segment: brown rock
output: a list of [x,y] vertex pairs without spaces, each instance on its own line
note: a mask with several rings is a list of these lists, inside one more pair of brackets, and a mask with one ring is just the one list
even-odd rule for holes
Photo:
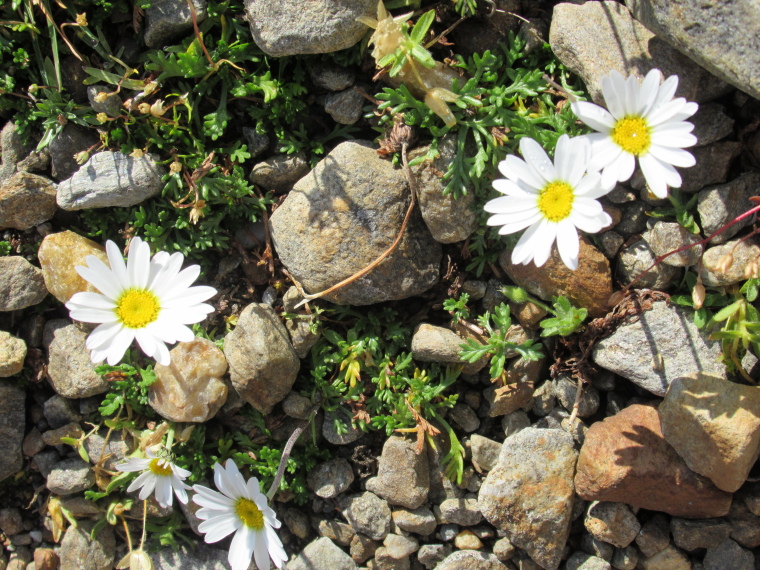
[[22,171],[13,175],[0,186],[0,227],[9,227],[21,230],[29,229],[52,218],[57,209],[55,184],[46,178]]
[[529,407],[532,401],[534,388],[543,364],[543,359],[538,361],[527,361],[520,358],[511,362],[505,371],[505,384],[501,386],[495,386],[486,390],[484,396],[488,402],[490,417],[506,415],[522,408]]
[[157,380],[150,386],[149,403],[161,416],[176,422],[205,422],[214,416],[226,401],[228,388],[222,378],[227,370],[227,362],[221,350],[210,340],[197,338],[189,342],[179,344],[170,351],[171,363],[168,367],[157,363],[155,369]]
[[641,568],[641,570],[691,570],[692,566],[687,556],[674,546],[669,545],[653,556],[640,560],[637,568]]
[[693,471],[711,479],[718,488],[731,493],[739,489],[746,480],[750,470],[760,454],[760,388],[755,386],[745,386],[704,374],[698,374],[692,377],[680,378],[673,381],[665,398],[658,408],[662,431],[667,441]]
[[34,558],[35,570],[55,570],[58,568],[59,560],[58,556],[55,551],[49,548],[36,548],[34,554]]
[[627,503],[634,506],[690,518],[720,517],[727,513],[731,503],[731,495],[720,490],[707,479],[693,472],[664,439],[656,407],[649,405],[632,405],[614,416],[593,424],[588,431],[578,460],[575,484],[577,494],[586,500],[614,501]]
[[108,265],[108,260],[103,247],[95,242],[69,231],[63,231],[46,236],[42,241],[38,251],[38,257],[47,290],[64,304],[76,293],[85,291],[98,292],[96,288],[80,276],[75,269],[76,265],[87,266],[85,259],[88,255],[93,255]]
[[503,252],[499,258],[499,264],[514,282],[534,295],[548,301],[554,296],[566,296],[574,306],[587,308],[592,317],[600,316],[608,312],[607,302],[612,292],[612,280],[609,260],[583,237],[580,237],[579,267],[574,271],[567,268],[560,257],[555,244],[551,256],[542,267],[536,267],[533,263],[526,265],[511,263],[511,252]]

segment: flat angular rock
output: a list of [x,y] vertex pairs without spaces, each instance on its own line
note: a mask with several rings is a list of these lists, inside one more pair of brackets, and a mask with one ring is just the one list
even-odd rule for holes
[[254,41],[262,51],[271,56],[280,57],[291,55],[329,53],[348,48],[359,42],[369,28],[356,19],[362,17],[375,18],[377,7],[376,0],[313,0],[295,3],[283,2],[271,2],[267,0],[245,0],[246,14]]
[[416,445],[414,441],[394,436],[387,439],[378,463],[378,474],[374,484],[374,492],[392,505],[399,505],[410,509],[414,509],[422,505],[427,498],[430,485],[428,459],[426,453],[415,453]]
[[415,509],[397,509],[393,511],[392,516],[394,524],[402,530],[422,536],[427,536],[431,534],[435,531],[437,524],[436,518],[431,510],[423,506]]
[[674,517],[671,521],[670,526],[675,545],[687,551],[693,551],[700,548],[715,548],[719,546],[729,537],[731,530],[730,524],[725,519],[704,519],[698,520],[686,519]]
[[677,3],[666,0],[626,0],[626,4],[636,19],[662,39],[712,73],[760,100],[760,20],[756,4],[750,0],[739,0],[707,4]]
[[46,323],[43,341],[43,345],[48,351],[49,358],[48,367],[48,376],[55,391],[63,397],[75,399],[84,398],[105,392],[109,389],[109,383],[92,370],[100,363],[91,363],[90,354],[85,345],[87,334],[76,325],[65,319],[54,319]]
[[391,512],[387,502],[370,491],[346,497],[340,502],[343,514],[356,532],[365,535],[374,540],[383,541],[390,531]]
[[21,171],[7,178],[0,186],[0,227],[8,227],[22,230],[26,230],[51,219],[57,210],[55,184],[47,178]]
[[89,464],[78,457],[65,459],[55,465],[47,478],[47,487],[52,493],[63,496],[78,493],[88,489],[95,484],[95,475]]
[[[344,142],[339,145],[306,176],[298,182],[272,216],[271,221],[272,236],[277,253],[293,277],[302,283],[306,291],[314,293],[327,289],[366,267],[391,245],[401,226],[410,198],[404,174],[389,162],[380,158],[370,144],[365,142]],[[424,292],[438,282],[441,251],[415,211],[396,251],[365,276],[325,297],[329,301],[340,304],[363,305],[410,297]]]
[[626,322],[619,326],[613,334],[599,341],[593,349],[592,358],[596,364],[626,378],[655,395],[664,396],[670,384],[674,379],[700,371],[726,379],[727,372],[724,365],[718,361],[721,351],[720,342],[711,340],[693,324],[692,311],[659,301],[652,304],[652,309],[641,313],[635,320]]
[[731,539],[727,539],[716,547],[708,548],[703,562],[705,570],[721,570],[729,568],[733,570],[754,570],[756,567],[756,558],[752,551],[744,549]]
[[305,153],[298,153],[290,155],[278,155],[272,158],[257,163],[253,168],[249,178],[251,182],[266,189],[276,191],[284,191],[288,189],[309,172],[310,168]]
[[110,570],[114,567],[115,555],[115,539],[111,525],[105,525],[96,533],[94,538],[89,537],[96,523],[86,520],[80,520],[77,527],[69,526],[63,538],[59,552],[60,562],[60,570]]
[[607,302],[612,292],[612,279],[609,260],[584,237],[580,237],[579,265],[575,271],[571,270],[562,262],[555,244],[550,257],[543,266],[537,267],[532,263],[525,265],[511,263],[511,252],[503,252],[499,258],[500,266],[516,284],[542,299],[549,301],[555,296],[566,296],[574,306],[587,308],[591,317],[603,316],[607,311]]
[[437,570],[506,570],[507,568],[495,555],[488,553],[472,550],[459,550],[449,555],[434,568]]
[[269,305],[252,303],[241,312],[236,328],[225,337],[224,354],[228,361],[231,381],[239,395],[261,413],[268,414],[276,404],[286,397],[295,381],[301,363],[291,344],[287,331],[274,311]]
[[[159,48],[180,37],[193,31],[193,22],[191,9],[185,0],[151,0],[150,7],[145,10],[146,22],[144,36],[144,40],[147,46],[153,48]],[[193,4],[196,20],[198,24],[204,21],[207,15],[207,5],[205,0],[193,0]]]
[[76,292],[99,292],[94,286],[80,276],[75,270],[75,266],[87,266],[86,257],[92,255],[109,265],[104,247],[71,231],[66,230],[48,235],[43,239],[38,251],[38,257],[47,290],[61,302],[66,303]]
[[164,418],[177,422],[204,422],[212,418],[226,402],[228,389],[223,377],[227,370],[227,362],[222,352],[212,341],[196,337],[193,341],[180,343],[170,351],[172,366],[155,365],[156,381],[149,387],[149,405]]
[[36,305],[46,297],[48,292],[46,288],[41,270],[35,267],[24,258],[20,256],[6,256],[0,258],[0,311],[13,311]]
[[693,472],[663,437],[656,407],[647,405],[632,405],[614,416],[593,424],[587,433],[578,460],[575,486],[577,494],[583,499],[626,503],[633,506],[690,518],[706,518],[726,515],[731,503],[731,495],[720,490],[709,480]]
[[696,147],[702,147],[711,144],[724,138],[732,133],[735,121],[730,116],[726,114],[726,107],[717,103],[707,103],[700,105],[698,112],[688,120],[693,123],[695,128],[692,132],[698,139]]
[[155,161],[149,154],[138,159],[118,152],[103,151],[93,155],[72,177],[59,184],[57,198],[58,206],[68,211],[118,206],[125,207],[137,204],[160,193],[164,186],[162,176],[166,173],[166,169]]
[[22,444],[24,438],[25,418],[25,401],[26,393],[12,380],[0,380],[0,482],[17,472],[23,467]]
[[662,40],[633,18],[628,9],[621,3],[610,1],[602,2],[562,3],[555,6],[551,24],[549,41],[553,51],[566,66],[582,78],[595,102],[602,105],[604,101],[601,90],[601,78],[615,69],[625,77],[632,74],[641,79],[653,68],[659,68],[665,77],[676,75],[680,78],[676,95],[692,101],[706,101],[714,98],[725,91],[725,84],[710,74]]
[[51,173],[54,179],[58,181],[64,180],[73,175],[80,166],[75,159],[75,155],[80,152],[85,151],[100,141],[96,130],[82,127],[73,123],[68,123],[58,135],[48,144],[51,160]]
[[641,526],[636,517],[628,506],[622,503],[610,502],[592,502],[588,509],[584,521],[584,525],[591,535],[598,540],[606,542],[619,548],[624,548],[631,544],[639,533]]
[[318,496],[327,499],[332,499],[345,491],[351,484],[354,480],[353,470],[350,463],[345,458],[336,458],[318,465],[307,475],[307,484]]
[[324,569],[337,570],[355,570],[356,564],[352,558],[336,545],[327,537],[321,537],[311,542],[304,548],[303,552],[288,562],[286,566],[287,570],[320,570]]
[[557,569],[560,563],[563,549],[569,535],[574,491],[573,476],[577,455],[570,435],[561,430],[528,428],[506,439],[497,465],[484,480],[479,492],[478,502],[483,516],[499,530],[505,532],[513,544],[526,550],[533,560],[546,569]]
[[[722,141],[707,146],[689,149],[696,161],[695,167],[679,169],[682,177],[681,192],[692,194],[697,192],[710,185],[721,184],[726,182],[733,161],[741,152],[741,143],[733,141]],[[642,189],[645,184],[641,184]]]
[[[757,194],[757,189],[760,185],[760,172],[744,172],[737,178],[725,184],[705,188],[699,192],[697,208],[700,216],[702,230],[707,237],[738,216],[755,206],[749,199]],[[724,243],[752,222],[752,215],[736,223],[711,239],[709,243],[714,245]]]
[[703,374],[697,374],[689,378],[678,378],[673,381],[665,398],[658,409],[663,434],[668,442],[692,470],[712,480],[718,488],[731,493],[739,489],[745,482],[750,470],[760,455],[760,388],[738,384]]
[[495,385],[485,390],[484,397],[488,404],[489,416],[494,417],[510,414],[522,408],[531,409],[535,384],[542,368],[543,361],[526,361],[522,359],[515,359],[505,368],[506,378],[504,386]]
[[[217,548],[200,541],[191,547],[183,543],[173,547],[164,547],[154,552],[150,552],[150,558],[153,564],[153,570],[178,570],[187,568],[189,570],[229,570],[228,553],[227,549]],[[257,570],[256,563],[252,561],[247,570]]]
[[639,560],[638,568],[642,570],[692,570],[692,565],[687,556],[681,551],[672,545],[668,545],[667,547],[650,557]]
[[[680,248],[700,241],[700,237],[690,232],[676,222],[666,222],[658,221],[648,233],[645,238],[655,256],[659,257]],[[691,266],[698,262],[704,249],[704,245],[696,245],[678,253],[672,254],[663,260],[663,264],[679,267]]]
[[638,278],[636,282],[638,287],[665,290],[678,279],[682,272],[676,267],[663,263],[656,265],[645,275],[639,278],[642,273],[651,267],[657,257],[645,239],[640,239],[621,249],[618,255],[617,275],[621,283],[629,283]]
[[0,378],[4,378],[12,376],[16,374],[22,370],[27,352],[27,347],[24,341],[11,335],[4,331],[0,331]]

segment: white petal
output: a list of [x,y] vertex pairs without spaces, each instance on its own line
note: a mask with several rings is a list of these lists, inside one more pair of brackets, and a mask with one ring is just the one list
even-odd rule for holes
[[[651,143],[657,145],[672,148],[684,148],[694,146],[698,141],[696,135],[686,132],[661,133],[656,131],[651,134]],[[675,125],[690,125],[690,123],[672,123],[661,126],[659,129],[666,126]]]
[[611,114],[615,119],[620,119],[625,115],[624,102],[625,92],[619,93],[616,87],[616,83],[612,81],[612,76],[603,76],[601,80],[602,91],[605,103]]
[[604,210],[601,205],[597,200],[589,198],[585,196],[577,196],[573,204],[573,211],[581,214],[585,216],[595,216]]
[[131,286],[143,289],[147,286],[149,278],[150,266],[150,249],[149,245],[138,238],[134,238],[130,244],[127,263],[127,270],[129,282]]
[[178,500],[183,504],[187,504],[188,500],[188,496],[186,490],[187,486],[183,483],[177,479],[176,481],[172,479],[172,487],[176,495]]
[[612,221],[610,217],[606,212],[603,211],[595,216],[586,216],[578,212],[573,212],[568,219],[574,226],[580,230],[590,234],[597,233],[604,227],[608,226]]
[[689,103],[683,98],[677,98],[657,108],[654,108],[646,119],[651,128],[655,128],[667,122],[679,122],[693,115],[698,109],[697,103]]
[[618,158],[623,151],[623,149],[614,143],[609,137],[604,140],[592,145],[592,155],[588,165],[588,172],[594,172],[604,169]]
[[518,232],[534,223],[538,223],[542,218],[541,214],[536,214],[535,216],[519,222],[514,222],[502,225],[502,226],[499,230],[499,235],[506,235]]
[[625,105],[626,115],[634,115],[639,105],[639,82],[637,77],[633,75],[630,75],[625,82]]
[[237,530],[231,542],[230,549],[228,556],[228,560],[232,570],[247,570],[249,566],[254,552],[255,540],[255,535],[253,531],[244,525]]
[[535,190],[543,187],[544,181],[534,170],[529,167],[525,161],[514,155],[508,155],[505,160],[500,162],[498,167],[500,172],[506,177],[515,182],[519,180],[524,181],[527,185]]
[[114,366],[120,361],[134,339],[134,332],[130,329],[122,328],[113,338],[110,344],[106,347],[103,348],[108,352],[107,361],[109,365]]
[[537,216],[540,218],[544,217],[538,208],[534,207],[533,211],[525,212],[519,212],[499,214],[492,216],[488,219],[488,225],[501,225],[515,223]]
[[70,309],[73,307],[82,308],[84,307],[89,308],[105,310],[113,310],[117,305],[109,298],[101,294],[93,292],[78,292],[73,295],[66,304],[66,307]]
[[266,533],[263,529],[254,532],[254,559],[258,568],[267,568],[270,564],[269,560],[270,560],[268,544]]
[[[672,182],[676,181],[673,175],[674,168],[660,161],[651,154],[640,157],[639,162],[643,174],[651,192],[661,199],[667,197],[669,184],[668,179]],[[676,187],[680,187],[681,179],[677,172],[675,172],[678,178]]]
[[557,224],[544,221],[545,227],[537,236],[536,240],[537,240],[536,248],[534,252],[533,261],[536,266],[539,267],[543,266],[546,262],[551,254],[554,243],[556,239]]
[[557,176],[559,180],[565,181],[573,187],[578,183],[586,169],[590,153],[590,143],[585,139],[577,140],[577,138],[572,139],[566,135],[562,135],[558,140],[555,155],[555,165]]
[[89,256],[88,261],[88,266],[75,266],[75,269],[81,277],[90,283],[104,295],[115,302],[123,291],[125,287],[125,285],[117,281],[111,270],[99,259],[93,256]]
[[575,226],[568,220],[564,220],[558,224],[557,231],[557,245],[562,261],[569,269],[574,270],[578,268],[579,240]]
[[243,526],[242,521],[236,516],[231,514],[229,515],[222,515],[211,518],[199,524],[199,531],[205,534],[204,541],[209,544],[219,541],[233,533]]
[[201,485],[196,484],[192,488],[196,494],[193,497],[193,502],[200,506],[218,510],[234,509],[234,500],[218,492]]
[[641,86],[638,105],[634,112],[636,115],[645,116],[651,110],[655,103],[659,91],[662,74],[658,69],[652,69],[647,74]]
[[200,273],[200,265],[191,265],[179,272],[171,282],[164,283],[162,286],[156,288],[154,292],[159,298],[163,299],[171,296],[191,286],[193,282],[197,279]]
[[660,85],[657,97],[652,107],[654,109],[672,100],[678,85],[678,75],[674,75],[669,77]]
[[156,350],[156,340],[151,334],[147,333],[145,329],[137,329],[135,332],[135,337],[142,351],[149,357],[153,357]]
[[[144,475],[148,475],[148,477],[144,479],[144,483],[142,483],[142,488],[138,496],[141,500],[145,500],[152,494],[155,489],[157,481],[157,477],[152,472],[148,471],[139,477],[135,482],[135,483]],[[132,488],[132,485],[129,487]]]
[[104,323],[95,328],[86,339],[86,347],[89,349],[98,349],[108,344],[112,343],[114,338],[123,327],[122,323],[116,322]]
[[[129,280],[126,266],[121,252],[117,246],[113,241],[109,240],[106,243],[106,250],[111,270],[115,278],[122,288],[127,288],[129,285]],[[139,240],[141,238],[134,238],[135,240]]]
[[598,198],[609,193],[611,189],[605,188],[601,184],[601,174],[594,172],[583,177],[577,184],[574,189],[575,195],[590,198]]
[[543,178],[545,184],[553,181],[557,179],[556,171],[552,162],[542,147],[534,140],[526,137],[525,137],[520,140],[520,150],[527,164],[538,174]]
[[150,265],[149,289],[153,291],[163,291],[167,284],[171,284],[174,280],[181,269],[184,257],[181,253],[177,252],[167,257],[158,255],[165,252],[159,252],[154,257]]
[[607,168],[611,169],[617,173],[617,181],[623,182],[629,180],[632,175],[635,168],[635,160],[634,156],[626,152],[622,152],[614,162],[607,167]]
[[505,213],[522,212],[536,207],[536,197],[535,195],[529,198],[518,198],[510,196],[502,196],[488,201],[484,206],[484,211],[491,213]]
[[492,187],[497,191],[508,196],[515,195],[520,195],[524,193],[514,181],[499,178],[492,182]]
[[533,242],[539,231],[543,226],[543,220],[540,222],[535,224],[527,229],[522,235],[513,249],[511,259],[513,264],[523,263],[527,263],[532,259],[534,252]]
[[692,154],[685,150],[673,148],[669,148],[652,144],[649,150],[649,154],[651,154],[659,160],[663,162],[671,164],[678,167],[690,167],[696,165],[696,160]]
[[575,102],[571,104],[572,110],[581,121],[595,130],[604,133],[609,133],[614,126],[615,120],[609,112],[600,106],[587,102]]
[[143,471],[148,469],[149,463],[149,459],[137,458],[129,458],[123,463],[116,465],[115,468],[116,470],[124,472],[134,472]]
[[266,526],[266,532],[268,544],[268,551],[274,565],[278,568],[282,568],[283,564],[287,561],[287,555],[277,534],[271,527]]
[[162,308],[172,309],[173,308],[191,307],[205,301],[216,295],[217,291],[215,288],[208,286],[195,286],[177,292],[169,291],[162,298]]
[[70,315],[72,319],[89,323],[111,323],[118,322],[118,317],[113,310],[107,310],[88,308],[74,308],[70,310]]
[[164,366],[168,366],[171,360],[169,351],[165,344],[161,340],[156,340],[156,350],[154,354],[155,361]]

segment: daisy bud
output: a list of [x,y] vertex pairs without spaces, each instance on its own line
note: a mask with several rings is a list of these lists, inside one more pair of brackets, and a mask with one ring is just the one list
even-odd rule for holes
[[698,309],[702,308],[706,295],[705,288],[699,276],[697,282],[692,291],[692,300],[694,309]]
[[159,117],[163,115],[165,111],[162,100],[158,100],[153,103],[150,107],[149,111],[151,115],[155,117]]
[[89,152],[85,151],[81,151],[81,152],[75,154],[74,157],[75,161],[80,165],[83,164],[88,161],[90,156]]
[[171,173],[176,174],[180,173],[182,170],[182,164],[175,159],[170,165],[169,168]]
[[101,123],[107,123],[109,119],[107,114],[103,112],[96,114],[96,119]]
[[94,96],[94,102],[98,103],[102,103],[106,101],[106,100],[110,94],[111,93],[105,92],[107,91],[103,91],[98,93]]
[[141,103],[138,105],[138,109],[141,113],[146,114],[150,114],[151,112],[151,105],[148,103],[143,102],[145,103]]
[[131,157],[138,159],[143,157],[145,153],[143,150],[144,149],[136,148],[130,154]]
[[516,303],[522,303],[528,301],[528,294],[523,288],[515,286],[506,286],[502,288],[502,292],[507,298]]
[[719,258],[716,269],[722,273],[727,273],[733,263],[733,256],[730,251],[725,254]]

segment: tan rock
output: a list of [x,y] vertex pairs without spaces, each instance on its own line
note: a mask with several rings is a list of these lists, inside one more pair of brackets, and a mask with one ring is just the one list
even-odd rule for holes
[[457,534],[454,540],[455,547],[460,550],[478,550],[483,548],[483,543],[475,533],[470,530],[466,529]]
[[152,408],[165,418],[178,422],[204,422],[213,417],[227,400],[228,387],[222,379],[227,370],[227,362],[221,350],[212,342],[206,339],[197,338],[192,341],[179,344],[170,351],[171,361],[169,367],[157,363],[155,369],[157,380],[150,386],[149,401]]
[[609,260],[583,237],[581,236],[578,268],[574,271],[570,269],[562,262],[555,244],[550,257],[543,266],[537,267],[532,263],[525,265],[511,263],[511,251],[502,253],[499,259],[499,264],[514,282],[532,294],[548,301],[554,296],[566,296],[574,306],[587,308],[592,317],[602,316],[608,311],[607,302],[612,292],[612,280]]
[[649,405],[634,405],[603,421],[593,424],[588,431],[578,460],[575,486],[577,494],[585,500],[620,502],[639,507],[689,518],[721,517],[727,513],[731,503],[731,495],[720,490],[709,480],[691,471],[683,460],[663,437],[656,407]]
[[98,290],[78,274],[75,269],[77,265],[83,266],[87,265],[85,259],[88,255],[93,255],[108,265],[108,262],[104,247],[69,230],[48,235],[43,239],[38,252],[38,257],[47,289],[54,296],[64,304],[76,293],[85,291],[98,292]]
[[640,560],[638,568],[642,570],[691,570],[692,566],[687,556],[674,546],[670,545],[658,553],[648,558]]
[[718,488],[731,493],[738,490],[746,480],[750,470],[760,454],[760,387],[741,385],[704,374],[698,374],[690,378],[679,378],[674,381],[658,410],[664,437],[692,470],[711,479]]
[[[745,281],[745,270],[750,263],[757,261],[760,256],[760,247],[747,241],[734,240],[708,249],[703,256],[703,266],[700,274],[705,286],[725,286]],[[718,268],[726,258],[730,254],[730,263],[725,272]]]
[[0,227],[9,227],[21,230],[29,229],[52,218],[57,209],[56,200],[56,188],[53,182],[41,176],[22,171],[13,175],[0,186]]
[[0,378],[10,377],[16,374],[22,370],[27,352],[26,344],[23,340],[19,339],[4,331],[0,331]]
[[489,404],[489,413],[490,417],[506,415],[523,408],[529,408],[532,403],[534,388],[543,365],[543,360],[529,362],[521,358],[512,361],[505,369],[505,384],[491,387],[484,392],[484,396]]

